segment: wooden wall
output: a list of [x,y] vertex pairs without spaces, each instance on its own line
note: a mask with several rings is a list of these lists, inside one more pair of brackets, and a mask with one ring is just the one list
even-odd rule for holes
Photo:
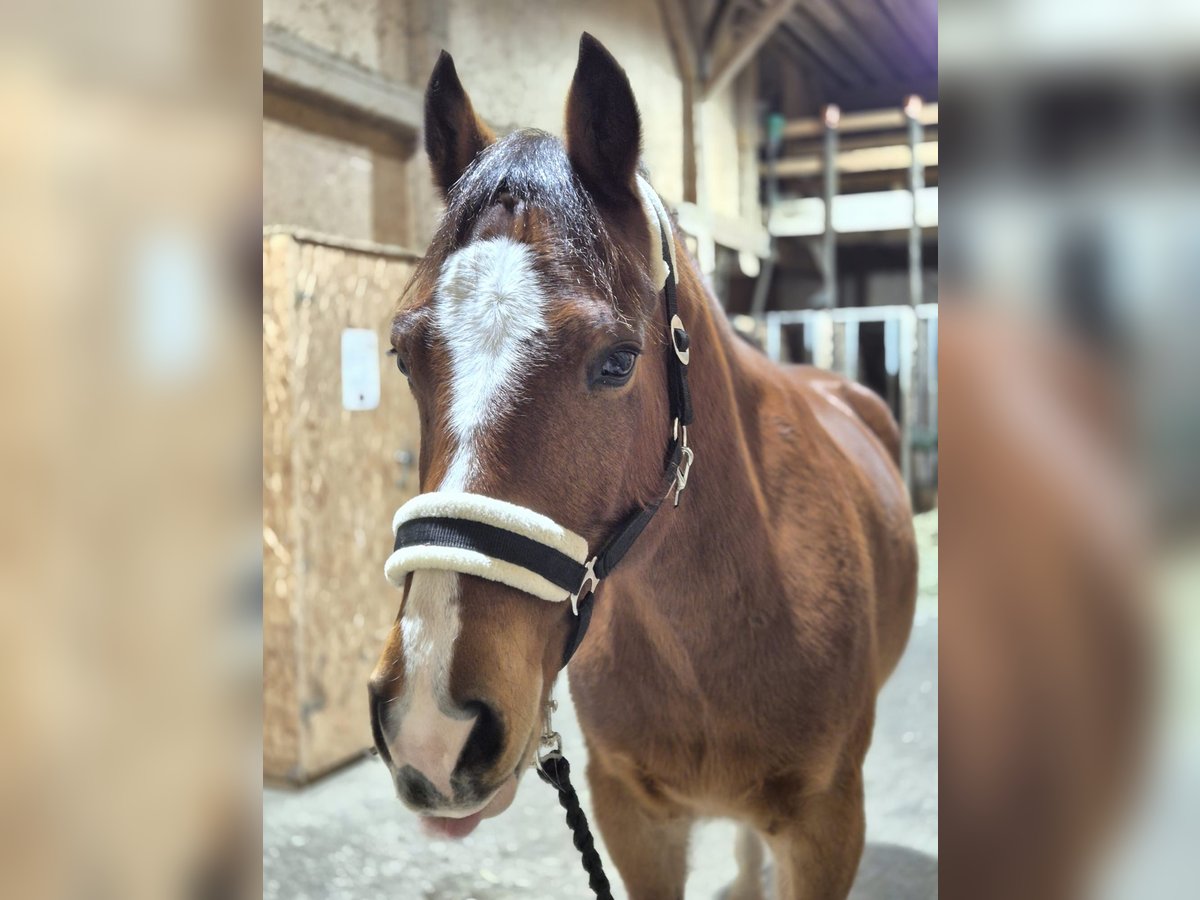
[[[269,233],[264,239],[263,377],[264,775],[301,784],[360,754],[371,744],[365,684],[398,608],[400,596],[387,583],[381,570],[391,548],[390,524],[393,511],[417,490],[416,460],[419,440],[417,414],[409,390],[386,353],[389,318],[414,266],[415,257],[380,247],[337,245],[287,233]],[[344,328],[370,328],[379,336],[380,404],[375,410],[351,412],[341,406],[341,335]],[[406,453],[411,465],[396,461]]]

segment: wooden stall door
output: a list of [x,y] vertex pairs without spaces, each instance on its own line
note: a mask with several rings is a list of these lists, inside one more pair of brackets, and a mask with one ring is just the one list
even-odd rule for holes
[[[390,317],[416,262],[413,257],[381,250],[334,246],[275,233],[264,239],[264,772],[268,777],[302,784],[363,752],[371,743],[366,698],[366,680],[399,608],[399,596],[381,573],[391,547],[390,523],[393,511],[417,490],[418,418],[408,386],[387,354]],[[348,410],[343,401],[343,335],[348,328],[374,332],[380,388],[377,408]],[[353,335],[359,356],[350,363],[362,369],[362,334]]]

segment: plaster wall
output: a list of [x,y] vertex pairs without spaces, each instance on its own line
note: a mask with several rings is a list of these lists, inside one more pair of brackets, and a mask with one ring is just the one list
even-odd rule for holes
[[[630,75],[643,120],[643,157],[656,187],[671,205],[683,199],[683,93],[658,5],[646,0],[609,0],[603,4],[581,0],[448,0],[440,5],[431,0],[264,0],[264,23],[282,27],[309,43],[398,81],[422,88],[429,66],[421,63],[443,45],[453,54],[459,74],[480,115],[501,133],[517,127],[536,127],[561,135],[564,105],[574,67],[580,33],[587,29],[608,47]],[[264,104],[264,222],[293,225],[344,236],[422,248],[436,215],[437,198],[422,182],[428,182],[427,166],[418,141],[403,141],[317,110],[302,110],[297,101],[268,96]],[[708,201],[715,212],[734,217],[742,213],[735,86],[706,102],[701,113],[701,148]],[[432,20],[445,32],[445,39],[414,33]],[[420,17],[414,12],[421,4],[430,5]]]

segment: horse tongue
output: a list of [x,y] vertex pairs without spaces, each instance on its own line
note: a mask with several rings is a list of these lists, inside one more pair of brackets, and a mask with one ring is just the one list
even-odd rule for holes
[[421,816],[421,824],[423,829],[428,836],[438,838],[461,839],[473,832],[483,818],[483,810],[461,818]]

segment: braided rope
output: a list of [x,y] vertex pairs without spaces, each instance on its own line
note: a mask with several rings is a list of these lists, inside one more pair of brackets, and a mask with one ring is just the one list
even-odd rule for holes
[[602,861],[595,847],[594,840],[585,814],[580,805],[577,794],[570,780],[570,766],[567,760],[559,754],[553,753],[539,762],[538,773],[542,780],[557,790],[560,804],[566,812],[566,821],[572,832],[574,845],[581,855],[582,864],[589,877],[589,886],[599,900],[613,900],[609,882],[604,872]]

